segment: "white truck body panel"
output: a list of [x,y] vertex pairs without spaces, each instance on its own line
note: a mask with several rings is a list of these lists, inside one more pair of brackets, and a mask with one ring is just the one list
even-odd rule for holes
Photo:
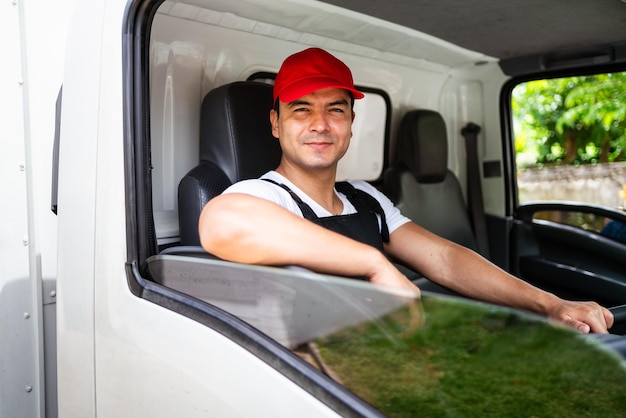
[[0,351],[0,416],[28,416],[33,417],[56,416],[56,327],[55,309],[57,224],[55,215],[50,211],[51,163],[52,141],[55,129],[55,103],[63,77],[67,29],[75,0],[63,0],[57,2],[35,1],[7,1],[0,4],[0,30],[5,48],[0,73],[0,123],[3,128],[3,138],[0,145],[0,192],[2,196],[0,224],[0,333],[2,340]]

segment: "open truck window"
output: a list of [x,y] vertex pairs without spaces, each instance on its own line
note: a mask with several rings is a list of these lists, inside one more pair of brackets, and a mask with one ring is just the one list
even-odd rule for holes
[[607,72],[604,66],[600,70],[572,71],[548,78],[533,77],[511,82],[508,99],[511,118],[512,177],[516,187],[511,187],[514,219],[511,250],[513,271],[521,278],[541,288],[571,299],[592,299],[607,305],[623,304],[626,299],[622,284],[626,282],[622,267],[626,251],[626,215],[624,211],[626,179],[626,120],[625,103],[626,72]]
[[[513,89],[511,103],[515,136],[516,166],[519,203],[564,201],[602,207],[610,210],[623,211],[626,203],[626,72],[617,72],[525,81]],[[572,210],[568,211],[542,211],[535,213],[537,218],[566,224],[597,232],[626,243],[626,227],[599,213]]]

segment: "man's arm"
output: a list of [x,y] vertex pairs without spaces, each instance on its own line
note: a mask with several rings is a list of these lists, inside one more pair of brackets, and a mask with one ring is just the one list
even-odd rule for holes
[[376,249],[319,226],[294,214],[274,203],[261,198],[239,193],[231,193],[215,197],[209,202],[202,211],[199,222],[199,231],[201,243],[205,250],[223,259],[242,263],[280,266],[289,265],[298,265],[318,272],[346,276],[364,276],[369,278],[372,283],[409,289],[419,296],[419,290],[387,260],[385,256]]
[[574,302],[563,300],[552,294],[541,290],[507,273],[473,251],[439,237],[410,222],[399,228],[391,234],[390,241],[385,248],[388,254],[395,257],[433,281],[468,297],[539,313],[563,322],[582,332],[606,333],[613,322],[613,315],[606,309],[593,302]]

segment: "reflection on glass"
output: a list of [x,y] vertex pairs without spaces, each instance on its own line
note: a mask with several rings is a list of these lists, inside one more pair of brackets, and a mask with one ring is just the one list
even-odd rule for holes
[[539,211],[534,216],[535,219],[541,219],[564,224],[581,228],[585,230],[600,233],[603,228],[611,219],[590,213],[580,212],[548,211]]
[[596,416],[601,417],[622,416],[626,408],[626,369],[623,361],[585,336],[518,311],[456,299],[447,299],[426,295],[420,300],[414,300],[405,292],[381,288],[364,282],[284,269],[242,265],[212,260],[172,256],[157,256],[149,260],[150,275],[158,282],[211,303],[239,317],[294,351],[298,355],[390,417],[441,416],[529,416]]
[[390,417],[489,416],[497,417],[582,416],[622,416],[626,408],[626,372],[620,359],[602,349],[583,336],[534,318],[504,309],[473,305],[457,301],[423,297],[425,323],[419,327],[406,326],[412,323],[411,309],[402,308],[371,323],[345,329],[336,334],[315,342],[319,358],[329,375]]

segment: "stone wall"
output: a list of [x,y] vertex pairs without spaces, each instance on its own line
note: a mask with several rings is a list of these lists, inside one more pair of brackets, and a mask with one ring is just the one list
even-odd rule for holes
[[573,166],[562,166],[526,169],[518,171],[518,179],[519,197],[521,203],[538,200],[561,200],[578,201],[615,207],[626,207],[626,162],[605,164]]

